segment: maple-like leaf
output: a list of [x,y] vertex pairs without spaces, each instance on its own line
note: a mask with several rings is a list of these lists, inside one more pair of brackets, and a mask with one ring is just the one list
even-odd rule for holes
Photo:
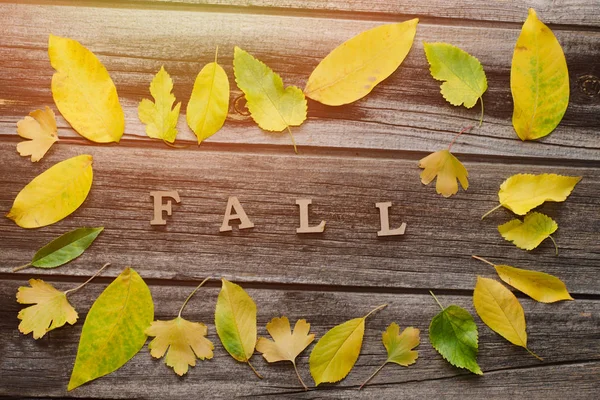
[[387,359],[360,387],[360,389],[373,379],[383,368],[388,363],[395,363],[399,365],[407,367],[415,363],[418,357],[418,351],[412,350],[420,344],[420,330],[413,327],[405,328],[401,334],[399,325],[395,323],[391,323],[382,335],[382,341],[387,351]]
[[310,330],[310,324],[303,319],[297,321],[292,332],[288,318],[284,316],[280,318],[274,318],[267,324],[266,328],[273,340],[265,338],[259,338],[256,345],[256,350],[264,355],[263,356],[269,363],[281,361],[290,361],[293,365],[300,382],[305,389],[308,390],[301,377],[297,369],[295,359],[314,339],[315,334],[309,334]]
[[419,161],[419,167],[424,169],[421,173],[421,182],[426,185],[430,183],[437,175],[436,188],[436,192],[446,197],[450,197],[458,192],[458,187],[457,178],[464,190],[468,190],[468,172],[461,162],[455,156],[451,154],[449,150],[440,150],[429,155]]
[[19,331],[24,334],[28,334],[33,332],[33,338],[38,339],[44,336],[47,332],[60,327],[68,323],[74,325],[78,318],[78,314],[68,301],[65,292],[59,291],[51,285],[39,279],[29,279],[30,287],[19,287],[17,294],[17,302],[24,304],[35,304],[20,311],[17,317],[22,320],[19,326]]
[[162,321],[158,320],[153,322],[150,327],[146,329],[145,333],[149,336],[155,337],[150,343],[148,347],[152,356],[156,358],[161,358],[166,354],[165,361],[166,365],[174,368],[175,373],[181,376],[187,373],[189,366],[196,366],[196,357],[202,360],[212,358],[214,346],[206,337],[207,333],[207,328],[205,324],[196,322],[191,322],[182,318],[181,314],[190,299],[205,282],[211,278],[206,278],[203,282],[198,285],[187,298],[180,309],[178,317],[168,321]]
[[17,150],[21,156],[31,156],[31,161],[36,162],[42,159],[51,146],[58,140],[55,114],[47,105],[44,110],[37,110],[33,111],[23,119],[17,122],[17,134],[23,138],[32,140],[17,143]]
[[525,216],[524,220],[514,219],[504,224],[498,226],[498,231],[506,240],[511,241],[519,248],[527,250],[531,250],[535,248],[544,240],[549,237],[554,242],[556,249],[558,255],[558,248],[554,240],[550,235],[558,229],[557,223],[551,218],[543,214],[537,212],[533,212]]
[[175,97],[171,92],[173,89],[173,83],[171,78],[162,65],[161,68],[152,81],[150,85],[150,92],[156,102],[144,98],[140,103],[138,109],[138,116],[142,123],[146,124],[146,132],[149,137],[163,140],[173,144],[177,134],[177,124],[180,111],[181,103],[178,103],[173,109],[173,105],[176,101]]

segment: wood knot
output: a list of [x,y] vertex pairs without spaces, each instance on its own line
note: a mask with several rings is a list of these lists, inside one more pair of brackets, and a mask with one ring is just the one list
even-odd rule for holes
[[600,80],[597,76],[591,75],[584,75],[578,78],[578,85],[581,91],[589,97],[595,98],[596,97],[600,97]]

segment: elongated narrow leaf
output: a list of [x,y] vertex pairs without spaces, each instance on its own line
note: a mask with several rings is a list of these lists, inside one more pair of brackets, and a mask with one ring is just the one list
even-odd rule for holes
[[85,200],[91,188],[93,176],[91,155],[80,155],[58,163],[53,166],[35,178],[21,190],[17,196],[7,217],[11,219],[18,225],[24,228],[36,228],[52,224],[63,219],[75,211]]
[[145,130],[148,137],[164,140],[169,143],[173,143],[177,135],[177,125],[181,104],[179,103],[173,107],[176,100],[172,93],[173,87],[173,83],[170,76],[162,66],[153,79],[150,85],[150,92],[155,102],[148,99],[143,99],[138,106],[138,114],[140,121],[146,125]]
[[508,284],[531,297],[537,301],[545,303],[550,303],[562,300],[573,300],[564,283],[558,278],[552,275],[541,272],[521,269],[506,265],[494,265],[495,268],[500,278]]
[[118,369],[134,356],[143,347],[147,337],[144,332],[150,325],[154,318],[154,306],[149,288],[136,271],[128,267],[105,289],[92,306],[86,318],[82,331],[75,363],[68,386],[69,391],[85,383],[110,373]]
[[514,219],[497,227],[499,232],[506,240],[513,242],[519,248],[527,250],[531,250],[537,247],[543,241],[558,229],[558,224],[551,218],[541,213],[533,212],[525,216],[524,220]]
[[226,119],[228,113],[230,88],[227,75],[223,68],[215,61],[204,66],[197,76],[193,88],[191,96],[187,106],[186,115],[187,122],[190,128],[195,134],[198,140],[198,144],[214,134],[221,129]]
[[416,31],[418,19],[413,19],[402,23],[382,25],[363,32],[348,40],[329,53],[319,64],[311,74],[304,90],[306,96],[323,104],[335,106],[351,103],[367,95],[378,84],[393,73],[404,60],[412,46]]
[[92,141],[101,143],[112,142],[119,142],[124,132],[125,120],[123,111],[119,102],[116,88],[105,67],[93,53],[76,41],[71,39],[50,35],[48,51],[52,67],[57,71],[52,78],[52,92],[54,100],[59,110],[64,117],[79,134]]
[[552,132],[560,122],[567,108],[569,100],[569,79],[566,61],[562,48],[551,30],[537,18],[535,10],[529,8],[529,15],[522,28],[521,33],[516,43],[511,66],[511,90],[514,103],[514,108],[512,122],[517,135],[523,140],[531,140],[543,137]]

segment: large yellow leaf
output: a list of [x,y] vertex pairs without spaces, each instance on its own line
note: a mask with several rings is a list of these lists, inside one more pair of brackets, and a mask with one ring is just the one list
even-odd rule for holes
[[226,119],[229,106],[229,94],[230,90],[228,77],[223,68],[219,65],[216,60],[204,66],[197,76],[195,81],[190,99],[187,106],[186,115],[187,122],[190,128],[195,134],[198,140],[198,144],[221,129]]
[[52,224],[66,217],[76,210],[85,200],[91,187],[93,176],[91,155],[80,155],[58,163],[53,166],[35,178],[27,185],[21,191],[17,196],[7,217],[14,220],[16,224],[24,228],[36,228]]
[[419,167],[424,169],[421,173],[421,180],[423,184],[427,185],[437,177],[436,186],[437,193],[442,195],[448,197],[457,193],[458,189],[457,178],[464,190],[468,190],[468,172],[461,162],[455,156],[451,154],[449,150],[442,150],[433,153],[425,157],[419,161]]
[[[504,224],[498,226],[498,231],[506,240],[511,241],[519,248],[527,250],[531,250],[535,248],[544,240],[549,237],[552,239],[550,235],[558,229],[558,224],[551,218],[541,213],[533,212],[525,216],[524,220],[514,219]],[[556,251],[558,252],[558,247]]]
[[366,318],[374,312],[386,306],[382,305],[374,309],[365,316],[361,318],[356,318],[345,322],[332,328],[319,340],[313,349],[309,359],[310,371],[316,385],[325,382],[336,382],[346,377],[353,367],[357,360],[361,350]]
[[375,86],[393,73],[399,66],[405,58],[412,46],[416,31],[418,19],[414,19],[401,23],[382,25],[363,32],[348,40],[333,50],[322,60],[309,77],[304,93],[310,98],[324,104],[336,106],[351,103],[367,95]]
[[551,30],[537,18],[535,10],[529,8],[529,15],[523,26],[514,51],[511,70],[511,88],[514,104],[513,119],[513,126],[518,136],[523,140],[531,140],[540,138],[552,132],[560,122],[567,108],[569,100],[569,79],[567,66],[563,50]]
[[50,35],[48,51],[52,67],[57,71],[52,78],[52,92],[54,100],[60,112],[79,134],[92,141],[102,143],[119,141],[124,132],[125,121],[123,111],[120,104],[115,86],[106,69],[94,54],[75,40]]
[[164,140],[170,143],[173,143],[178,132],[176,127],[179,115],[181,103],[179,103],[173,108],[176,98],[171,92],[173,88],[173,83],[171,78],[162,65],[161,68],[152,81],[150,85],[150,92],[155,100],[154,102],[148,99],[143,99],[138,106],[138,114],[139,118],[146,126],[145,130],[149,137]]
[[473,301],[475,309],[482,320],[487,326],[510,342],[516,345],[524,348],[533,355],[539,358],[527,348],[527,338],[525,318],[523,308],[514,294],[500,283],[494,280],[478,276],[473,296]]
[[57,127],[54,113],[47,105],[44,110],[35,110],[23,119],[17,122],[17,131],[18,135],[26,139],[32,140],[17,143],[17,150],[21,156],[31,156],[31,161],[36,162],[40,160],[54,143],[59,140],[57,134]]

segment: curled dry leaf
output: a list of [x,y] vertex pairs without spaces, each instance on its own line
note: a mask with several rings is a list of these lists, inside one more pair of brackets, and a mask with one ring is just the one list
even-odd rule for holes
[[170,76],[166,71],[162,65],[161,68],[155,76],[150,85],[150,92],[155,101],[153,102],[148,99],[143,99],[138,106],[138,114],[140,121],[146,125],[146,133],[149,137],[163,140],[170,143],[174,142],[177,135],[177,124],[180,111],[181,103],[178,103],[173,109],[173,105],[176,101],[175,96],[171,93],[173,89],[173,82]]
[[36,162],[42,159],[51,146],[58,140],[56,120],[54,112],[50,108],[46,106],[44,110],[37,110],[33,111],[23,119],[17,122],[17,134],[23,138],[32,140],[17,143],[17,150],[21,156],[31,156],[31,161]]

